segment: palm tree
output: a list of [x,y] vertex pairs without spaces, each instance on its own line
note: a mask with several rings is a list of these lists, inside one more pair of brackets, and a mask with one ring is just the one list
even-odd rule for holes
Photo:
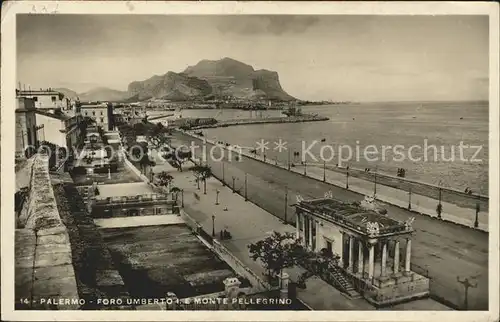
[[168,192],[170,192],[170,190],[168,188],[174,178],[169,174],[165,171],[163,171],[158,174],[158,185],[163,187],[167,187]]
[[192,170],[197,178],[198,190],[199,188],[199,181],[202,180],[204,184],[204,194],[206,194],[206,179],[207,179],[212,175],[211,168],[208,166],[198,165],[192,168]]

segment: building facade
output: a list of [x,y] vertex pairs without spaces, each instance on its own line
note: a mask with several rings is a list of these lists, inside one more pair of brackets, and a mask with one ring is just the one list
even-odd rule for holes
[[16,146],[15,155],[16,159],[22,159],[26,157],[25,150],[31,146],[37,148],[39,139],[37,134],[38,128],[37,126],[34,100],[29,98],[21,97],[17,97],[16,101],[15,120],[16,125],[15,136],[16,134],[15,142]]
[[81,140],[81,132],[79,124],[82,120],[81,115],[71,116],[61,113],[52,113],[40,110],[36,110],[36,122],[41,131],[40,140],[53,143],[60,147],[69,149],[79,144]]
[[355,289],[374,305],[380,306],[393,304],[417,298],[429,296],[429,279],[416,273],[411,270],[411,239],[414,232],[411,226],[412,220],[405,222],[400,222],[389,217],[372,211],[367,211],[355,205],[343,203],[327,197],[323,199],[300,200],[296,207],[296,233],[305,247],[313,251],[322,251],[339,257],[338,267],[347,280],[351,281]]
[[48,88],[50,89],[30,90],[16,90],[16,95],[28,98],[33,99],[36,109],[53,109],[70,110],[72,107],[71,101],[69,98],[65,98],[64,94],[55,90]]
[[112,130],[112,128],[110,129],[110,126],[113,127],[112,114],[112,106],[107,104],[81,104],[80,107],[80,112],[83,117],[87,117],[91,118],[95,121],[97,126],[103,127],[103,130]]

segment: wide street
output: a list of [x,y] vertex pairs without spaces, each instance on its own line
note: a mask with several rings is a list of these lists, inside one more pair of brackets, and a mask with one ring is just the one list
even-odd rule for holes
[[[489,234],[442,221],[426,216],[419,215],[403,209],[389,205],[385,205],[389,215],[398,220],[406,220],[412,217],[417,216],[413,224],[416,232],[413,240],[412,261],[413,265],[412,269],[421,274],[427,270],[431,281],[431,292],[435,295],[462,308],[464,301],[464,287],[456,279],[469,278],[477,282],[477,288],[469,288],[468,309],[484,310],[488,308],[488,235]],[[295,195],[300,195],[305,198],[318,198],[323,196],[325,192],[331,191],[335,199],[346,201],[359,201],[363,199],[363,195],[296,174],[246,157],[236,160],[233,155],[233,160],[214,161],[208,158],[207,162],[215,176],[225,181],[230,186],[234,185],[244,196],[245,190],[245,173],[247,178],[246,183],[248,199],[262,208],[283,219],[285,218],[285,195],[288,190],[288,205],[286,213],[287,221],[295,221],[294,209],[291,205],[296,202]],[[183,145],[189,146],[193,140],[197,146],[202,146],[201,140],[176,132],[172,142],[174,146]],[[215,148],[212,153],[217,160],[220,155],[220,149]],[[201,156],[201,149],[197,149],[195,153],[197,157]],[[206,144],[208,151],[212,148],[212,144]]]

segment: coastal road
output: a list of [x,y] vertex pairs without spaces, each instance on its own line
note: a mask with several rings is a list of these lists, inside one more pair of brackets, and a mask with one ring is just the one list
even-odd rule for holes
[[[456,279],[471,278],[477,282],[477,288],[469,288],[468,309],[488,310],[488,233],[482,232],[414,213],[397,207],[386,204],[386,208],[390,217],[403,221],[417,215],[412,227],[416,230],[412,245],[412,269],[420,274],[427,273],[431,280],[431,294],[463,309],[464,297],[464,287]],[[362,201],[363,195],[325,183],[242,156],[239,160],[226,154],[223,160],[217,161],[221,155],[221,149],[206,143],[206,155],[213,154],[212,158],[208,157],[206,162],[212,169],[214,176],[225,181],[230,187],[234,186],[243,196],[245,192],[245,173],[248,199],[262,208],[282,219],[285,219],[285,193],[288,192],[288,206],[286,212],[287,222],[295,222],[294,208],[289,206],[297,201],[295,195],[300,195],[306,199],[322,197],[326,191],[331,191],[335,199],[346,201]],[[173,146],[185,145],[189,146],[193,142],[198,146],[202,146],[202,141],[176,131],[172,141]],[[202,149],[195,149],[195,157],[202,157]]]

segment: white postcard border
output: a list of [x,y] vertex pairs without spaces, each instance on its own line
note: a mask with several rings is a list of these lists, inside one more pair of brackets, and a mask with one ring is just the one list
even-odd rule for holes
[[187,2],[83,1],[77,2],[51,1],[2,2],[1,89],[3,93],[1,97],[1,170],[2,177],[1,194],[2,214],[1,218],[2,264],[1,270],[2,276],[2,318],[6,320],[40,321],[49,320],[67,320],[84,321],[88,320],[111,321],[131,320],[198,321],[216,320],[221,321],[273,321],[277,320],[288,321],[306,320],[310,321],[339,320],[368,321],[441,321],[445,320],[464,321],[489,321],[498,320],[499,314],[499,220],[498,216],[490,216],[489,243],[489,311],[476,312],[468,311],[437,312],[427,311],[335,311],[335,313],[328,311],[295,312],[291,311],[269,312],[247,311],[243,314],[232,311],[76,311],[14,311],[14,229],[15,225],[14,212],[14,193],[15,189],[14,158],[10,151],[15,151],[14,116],[16,77],[16,28],[15,15],[19,13],[68,14],[263,14],[404,15],[448,15],[452,14],[469,15],[490,15],[490,71],[489,118],[490,126],[489,149],[490,159],[489,168],[490,214],[499,214],[499,96],[499,12],[497,4],[482,2]]

